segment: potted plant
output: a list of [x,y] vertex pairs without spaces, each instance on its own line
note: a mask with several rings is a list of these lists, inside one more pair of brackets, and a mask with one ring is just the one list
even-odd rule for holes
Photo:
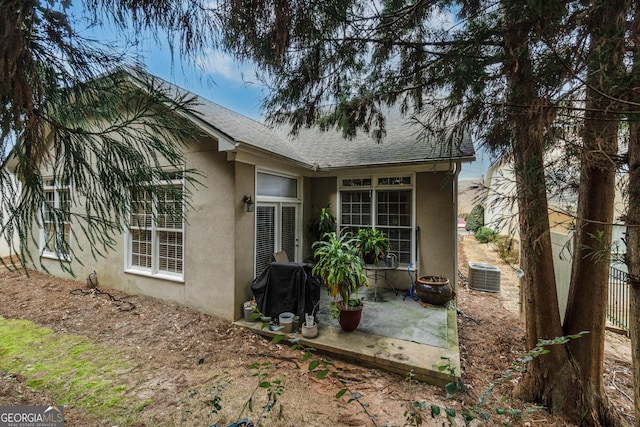
[[453,296],[453,292],[448,278],[441,276],[419,276],[414,285],[414,290],[422,302],[434,305],[445,305]]
[[367,227],[358,229],[356,236],[357,243],[356,244],[360,255],[366,264],[377,264],[379,259],[383,258],[390,249],[390,243],[387,237],[381,230],[369,227]]
[[334,298],[331,308],[332,314],[338,319],[343,330],[352,331],[356,329],[360,321],[363,306],[362,299],[358,297],[358,287],[367,285],[367,279],[364,273],[364,265],[357,248],[355,239],[351,233],[343,233],[338,237],[334,231],[325,235],[326,239],[315,242],[313,246],[316,263],[313,268],[312,273],[322,279],[330,295]]

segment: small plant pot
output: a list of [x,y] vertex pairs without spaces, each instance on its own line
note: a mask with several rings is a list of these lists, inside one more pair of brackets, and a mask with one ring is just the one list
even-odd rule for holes
[[279,315],[279,325],[283,327],[283,332],[286,333],[292,333],[293,331],[293,323],[294,313],[288,312],[284,312]]
[[308,327],[306,323],[303,323],[301,328],[303,337],[308,338],[314,338],[317,336],[318,332],[318,327],[317,323],[314,323],[309,326]]
[[247,302],[243,304],[243,312],[244,320],[249,322],[253,322],[257,320],[257,318],[251,318],[252,314],[257,311],[257,306],[255,303]]

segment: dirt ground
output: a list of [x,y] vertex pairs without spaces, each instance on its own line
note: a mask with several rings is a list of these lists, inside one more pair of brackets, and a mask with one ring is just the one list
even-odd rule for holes
[[[81,335],[114,350],[133,367],[120,380],[126,385],[125,398],[145,403],[135,416],[133,426],[208,426],[214,423],[223,426],[246,416],[259,426],[395,426],[410,425],[406,412],[416,402],[446,406],[459,412],[475,404],[487,385],[496,380],[518,358],[524,355],[524,328],[518,317],[518,289],[513,267],[502,262],[488,245],[479,245],[472,236],[466,236],[460,244],[460,272],[467,274],[467,261],[489,262],[502,268],[500,295],[469,290],[461,285],[457,295],[462,370],[461,378],[466,390],[447,400],[443,389],[425,384],[409,382],[402,376],[341,362],[336,360],[327,379],[319,379],[308,368],[308,361],[302,361],[300,353],[282,344],[276,344],[226,322],[184,307],[169,305],[147,298],[104,289],[116,297],[136,304],[133,311],[121,311],[109,298],[69,293],[76,288],[86,289],[84,281],[63,280],[32,272],[28,276],[21,272],[0,271],[0,317],[27,319],[60,333]],[[605,380],[607,392],[626,424],[633,426],[631,362],[629,339],[608,332],[606,345]],[[55,393],[28,389],[24,376],[0,371],[0,405],[47,405],[55,402]],[[260,410],[265,398],[265,391],[257,387],[258,380],[250,366],[263,363],[270,380],[281,380],[284,387],[273,410],[262,418]],[[115,426],[113,420],[103,419],[65,402],[65,426]],[[567,425],[562,418],[539,411],[514,425]],[[351,392],[361,393],[359,401],[348,402],[349,394],[339,398],[334,397],[343,386],[343,381]],[[495,395],[508,397],[518,378],[496,389]],[[433,419],[423,410],[424,425],[442,425],[446,418]],[[243,407],[255,389],[253,412]],[[473,425],[496,425],[507,419],[493,417],[490,421]],[[211,401],[219,397],[220,412],[213,414]],[[517,409],[522,403],[512,399],[506,405]]]

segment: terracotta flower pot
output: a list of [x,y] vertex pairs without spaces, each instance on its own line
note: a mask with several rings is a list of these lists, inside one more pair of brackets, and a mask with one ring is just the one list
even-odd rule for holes
[[339,323],[341,327],[344,331],[350,332],[356,330],[360,322],[362,314],[362,306],[355,309],[340,309],[339,319]]
[[453,294],[449,279],[445,277],[437,276],[419,276],[414,285],[414,293],[418,295],[422,302],[434,305],[443,305],[450,301]]

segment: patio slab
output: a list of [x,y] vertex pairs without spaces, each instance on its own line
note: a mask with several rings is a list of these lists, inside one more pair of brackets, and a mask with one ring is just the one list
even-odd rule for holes
[[[299,333],[288,334],[291,339],[297,339],[305,346],[314,348],[320,352],[359,365],[383,369],[406,377],[411,371],[416,379],[435,385],[442,386],[457,379],[460,373],[460,362],[456,310],[433,306],[425,306],[409,298],[403,299],[404,293],[395,294],[390,289],[381,288],[377,289],[377,301],[367,299],[368,292],[373,290],[368,289],[360,296],[365,296],[365,306],[361,323],[355,332],[345,332],[338,326],[336,321],[327,317],[324,313],[328,304],[325,295],[321,296],[321,311],[318,317],[319,331],[318,336],[312,339],[303,338]],[[265,336],[272,337],[276,333],[262,327],[262,322],[249,322],[242,319],[233,323]],[[437,368],[448,363],[448,368],[444,370]]]

